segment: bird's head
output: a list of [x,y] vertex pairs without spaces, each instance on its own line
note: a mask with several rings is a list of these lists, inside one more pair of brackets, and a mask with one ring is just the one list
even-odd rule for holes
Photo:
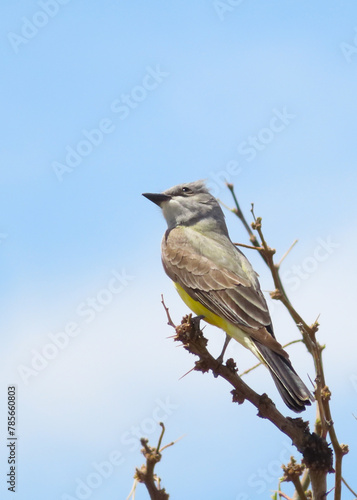
[[177,185],[161,193],[156,194],[152,193],[145,193],[142,195],[162,208],[169,230],[179,225],[186,226],[190,226],[207,222],[214,221],[225,226],[224,215],[218,202],[211,194],[207,188],[204,181],[199,180],[194,182]]

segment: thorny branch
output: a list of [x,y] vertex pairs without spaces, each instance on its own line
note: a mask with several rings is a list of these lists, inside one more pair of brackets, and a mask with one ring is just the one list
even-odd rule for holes
[[198,356],[199,360],[195,362],[194,370],[204,372],[212,371],[215,377],[220,376],[229,382],[234,388],[231,392],[233,397],[233,401],[241,405],[246,399],[257,408],[259,417],[270,420],[278,429],[289,437],[298,450],[302,453],[305,466],[310,469],[311,477],[332,472],[332,452],[325,439],[309,431],[308,423],[299,418],[284,417],[278,410],[266,394],[260,395],[248,386],[238,375],[236,365],[233,359],[229,358],[225,364],[218,363],[206,348],[208,342],[199,327],[199,323],[202,317],[192,318],[192,314],[185,316],[180,325],[175,326],[170,316],[169,311],[162,298],[163,305],[167,314],[168,324],[175,328],[176,334],[173,339],[182,343],[183,347],[191,353]]
[[[313,359],[316,372],[315,386],[315,395],[318,405],[318,413],[316,421],[315,431],[324,439],[329,435],[335,454],[335,479],[334,500],[341,500],[342,466],[342,458],[348,451],[348,446],[339,443],[336,433],[332,416],[329,402],[331,394],[326,384],[322,359],[322,352],[324,347],[317,342],[316,335],[319,325],[317,320],[310,326],[305,322],[292,305],[284,289],[279,272],[280,266],[283,260],[292,247],[288,251],[283,257],[278,264],[275,264],[273,257],[276,251],[269,247],[264,237],[262,230],[262,219],[255,217],[253,203],[251,211],[254,221],[251,225],[252,229],[250,228],[241,210],[235,193],[233,184],[227,183],[227,186],[231,193],[236,206],[232,211],[239,218],[246,229],[249,235],[250,240],[257,249],[270,270],[274,282],[275,290],[270,294],[273,299],[280,300],[288,310],[292,318],[302,334],[303,341],[307,348]],[[259,236],[260,242],[251,230],[256,230]]]

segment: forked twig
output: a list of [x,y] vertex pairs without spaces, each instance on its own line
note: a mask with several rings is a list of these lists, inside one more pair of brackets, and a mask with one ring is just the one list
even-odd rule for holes
[[161,452],[168,447],[175,443],[173,442],[161,448],[162,441],[165,430],[165,425],[161,421],[159,424],[162,428],[158,442],[157,447],[150,447],[146,438],[141,438],[140,441],[143,447],[141,451],[147,462],[139,468],[137,468],[134,477],[134,485],[127,499],[129,500],[131,496],[133,500],[134,500],[137,483],[144,483],[151,498],[151,500],[168,500],[169,496],[165,490],[161,488],[161,481],[154,471],[156,464],[161,461]]

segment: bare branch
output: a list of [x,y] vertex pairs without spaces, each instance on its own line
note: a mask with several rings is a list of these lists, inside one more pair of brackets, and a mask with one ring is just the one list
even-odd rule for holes
[[233,401],[242,404],[246,399],[257,408],[259,417],[270,420],[276,427],[290,438],[298,450],[303,454],[305,466],[318,471],[326,473],[332,470],[332,453],[325,440],[314,433],[310,433],[308,423],[299,418],[284,417],[278,410],[266,394],[259,395],[254,391],[238,376],[235,362],[230,357],[225,364],[220,364],[209,352],[206,347],[208,342],[199,327],[199,322],[189,314],[183,318],[181,324],[175,328],[176,332],[175,340],[182,342],[184,348],[200,358],[195,364],[194,370],[204,372],[212,371],[215,377],[220,376],[229,382],[234,388],[231,392],[233,396]]
[[[279,300],[284,304],[301,333],[305,344],[313,359],[316,373],[316,387],[315,394],[318,404],[320,418],[317,419],[318,425],[315,429],[324,440],[328,433],[335,453],[335,487],[334,500],[341,500],[342,466],[342,456],[348,452],[348,448],[340,444],[337,438],[331,413],[329,401],[331,395],[325,381],[322,359],[322,353],[323,347],[316,341],[316,335],[319,325],[316,321],[309,327],[292,305],[284,289],[279,273],[279,267],[282,261],[278,264],[274,263],[273,257],[275,250],[269,247],[264,237],[262,230],[262,219],[255,216],[253,203],[251,210],[253,217],[252,229],[257,231],[261,244],[257,238],[252,239],[252,232],[239,206],[232,184],[227,184],[237,208],[237,215],[247,230],[250,239],[255,247],[264,247],[260,252],[261,256],[268,266],[271,272],[275,287],[275,291],[271,293],[272,298]],[[315,478],[311,477],[312,483],[316,479],[315,487],[321,489],[322,479],[315,475]]]
[[160,422],[162,429],[157,446],[155,447],[150,447],[147,439],[143,438],[140,441],[143,447],[141,451],[147,462],[139,469],[137,468],[134,476],[135,482],[128,498],[132,495],[135,495],[136,482],[144,483],[152,500],[168,500],[169,496],[164,489],[161,488],[161,479],[154,473],[155,465],[160,462],[162,457],[161,452],[166,448],[175,443],[171,443],[161,448],[162,441],[165,430],[164,424]]

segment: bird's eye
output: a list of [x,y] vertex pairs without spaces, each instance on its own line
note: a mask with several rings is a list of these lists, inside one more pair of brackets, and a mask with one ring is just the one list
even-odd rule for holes
[[185,187],[182,188],[182,192],[187,194],[191,194],[192,192],[193,191],[189,188],[185,186]]

